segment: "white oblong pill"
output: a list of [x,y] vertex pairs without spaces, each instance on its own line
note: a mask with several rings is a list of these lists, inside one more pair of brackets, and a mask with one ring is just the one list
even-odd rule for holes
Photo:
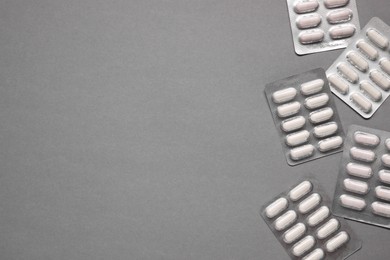
[[292,251],[293,255],[299,257],[301,256],[312,248],[315,244],[315,240],[313,236],[309,235],[307,236],[298,242],[292,247]]
[[390,172],[389,170],[385,170],[383,169],[378,172],[379,180],[383,183],[390,184]]
[[389,44],[389,40],[384,36],[376,30],[374,29],[368,29],[366,33],[367,36],[370,40],[372,42],[378,46],[379,48],[383,49],[387,48]]
[[314,111],[309,114],[309,120],[313,123],[315,124],[324,122],[328,120],[332,117],[334,113],[332,108],[328,107],[326,108]]
[[326,7],[327,8],[335,8],[344,6],[348,4],[349,0],[324,0],[324,4]]
[[312,227],[317,225],[327,218],[330,214],[330,212],[329,208],[325,206],[321,206],[320,208],[310,215],[309,216],[307,219],[307,221],[308,225]]
[[349,89],[349,84],[346,82],[339,76],[335,74],[328,76],[328,80],[331,86],[337,90],[340,93],[344,95],[348,93]]
[[306,119],[302,116],[297,116],[295,117],[286,119],[281,122],[281,127],[284,132],[289,132],[300,129],[301,128],[305,125]]
[[276,103],[283,103],[291,100],[295,98],[297,93],[297,91],[295,88],[291,87],[277,91],[272,94],[272,100]]
[[376,135],[360,131],[356,131],[353,137],[355,142],[359,144],[368,146],[372,147],[376,147],[379,143],[380,142],[380,138]]
[[308,44],[315,43],[323,41],[325,34],[323,30],[319,29],[312,29],[314,30],[309,30],[301,32],[298,37],[300,43],[303,44]]
[[291,159],[295,161],[299,160],[312,156],[314,152],[314,146],[310,144],[309,144],[294,148],[290,150],[290,155]]
[[323,225],[317,229],[316,234],[316,235],[319,239],[323,239],[327,237],[333,233],[339,228],[340,224],[338,220],[334,218],[332,218]]
[[333,27],[329,29],[329,34],[332,39],[340,39],[350,37],[354,34],[356,29],[353,25],[349,24],[345,25],[343,25],[333,26]]
[[360,71],[365,72],[368,70],[369,66],[368,62],[359,54],[355,51],[351,51],[347,53],[346,57],[349,62]]
[[306,130],[303,130],[298,132],[292,133],[286,136],[286,144],[289,146],[295,146],[300,145],[307,142],[310,136],[310,132]]
[[390,88],[390,80],[382,73],[377,70],[374,70],[369,73],[369,75],[370,79],[377,85],[383,89],[383,90],[388,91]]
[[300,223],[298,223],[284,233],[282,237],[284,242],[288,244],[295,242],[295,241],[303,236],[306,231],[306,227],[304,224]]
[[367,96],[372,100],[377,102],[378,100],[379,102],[382,98],[382,94],[377,88],[367,81],[362,81],[360,84],[360,90]]
[[321,260],[323,259],[325,255],[324,251],[320,248],[318,248],[314,250],[307,255],[303,258],[301,259],[304,260]]
[[385,145],[388,151],[389,150],[390,152],[390,138],[389,138],[385,140]]
[[339,136],[335,136],[319,141],[318,144],[318,149],[322,152],[326,152],[340,147],[343,143],[343,139]]
[[343,231],[342,231],[327,241],[325,245],[326,250],[331,253],[335,251],[349,241],[349,236],[347,232]]
[[387,167],[390,167],[390,154],[384,154],[383,156],[382,154],[381,161],[382,159],[382,164]]
[[365,56],[371,60],[375,60],[378,58],[379,54],[377,50],[372,46],[368,43],[362,40],[362,41],[357,42],[356,46],[360,52],[364,54]]
[[340,203],[343,207],[359,211],[363,210],[366,206],[366,203],[364,199],[357,197],[349,195],[344,194],[340,196]]
[[352,83],[356,83],[359,79],[359,77],[357,73],[348,65],[344,62],[342,62],[338,64],[337,67],[338,72],[346,79],[350,82]]
[[307,213],[316,207],[321,201],[321,196],[317,193],[313,193],[313,194],[306,198],[306,199],[299,203],[298,207],[298,211],[303,214],[305,214]]
[[386,58],[382,59],[381,59],[379,63],[380,64],[380,68],[385,72],[390,75],[390,60]]
[[371,150],[363,149],[355,147],[352,147],[350,150],[350,154],[353,159],[366,162],[373,162],[376,158],[376,157],[375,153]]
[[325,83],[324,82],[322,79],[317,79],[315,80],[314,80],[301,84],[300,90],[303,95],[311,95],[319,92],[322,90]]
[[340,9],[332,11],[330,11],[327,15],[327,21],[331,24],[343,23],[351,20],[353,15],[353,14],[352,10],[345,8],[344,9]]
[[312,190],[312,183],[309,181],[303,181],[295,187],[289,192],[289,196],[292,201],[296,201],[300,199],[307,194]]
[[321,20],[321,16],[319,14],[315,13],[312,14],[304,15],[298,17],[296,23],[297,27],[300,29],[306,29],[316,27],[320,24]]
[[347,173],[353,176],[359,177],[362,178],[370,178],[372,175],[372,169],[368,166],[360,164],[354,163],[348,163],[346,167]]
[[294,11],[299,14],[306,13],[314,11],[318,8],[319,4],[317,0],[306,0],[304,1],[299,1],[295,2],[294,7]]
[[298,113],[301,107],[301,105],[299,102],[295,101],[293,102],[284,104],[277,107],[277,112],[278,116],[282,118],[290,116],[295,114]]
[[372,210],[374,214],[379,215],[385,217],[390,217],[390,204],[374,201],[371,205]]
[[382,199],[388,201],[390,201],[390,188],[385,186],[377,186],[375,189],[375,194],[377,198]]
[[266,207],[265,211],[266,215],[268,218],[272,218],[279,214],[287,208],[288,204],[288,202],[286,198],[279,198],[268,206]]
[[367,194],[369,190],[368,184],[365,182],[348,178],[347,178],[343,180],[344,189],[346,190],[354,193],[361,194]]
[[369,113],[372,109],[372,103],[365,97],[360,93],[356,92],[350,95],[350,100],[355,104],[365,113]]
[[329,100],[329,97],[327,93],[322,93],[317,95],[309,97],[305,99],[304,104],[307,109],[315,109],[323,106],[327,104]]
[[288,211],[276,219],[274,225],[276,230],[280,231],[285,229],[293,224],[297,218],[297,214],[294,210],[290,210]]
[[318,138],[321,138],[326,137],[332,135],[337,132],[338,128],[338,126],[336,122],[330,122],[328,123],[327,123],[314,127],[313,132],[314,136]]

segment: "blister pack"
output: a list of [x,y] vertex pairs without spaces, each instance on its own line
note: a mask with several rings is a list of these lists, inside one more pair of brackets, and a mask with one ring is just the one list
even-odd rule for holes
[[344,145],[344,150],[335,191],[333,205],[333,211],[335,215],[355,220],[388,228],[390,228],[390,132],[354,125],[350,125]]
[[261,210],[261,216],[289,255],[293,259],[315,260],[322,259],[343,259],[349,256],[361,248],[361,242],[356,236],[344,219],[333,216],[329,208],[331,202],[315,179],[305,179],[285,192],[280,194],[269,202],[265,204]]
[[344,134],[339,118],[338,113],[333,101],[333,96],[330,91],[324,69],[319,68],[267,84],[265,88],[265,93],[276,128],[280,137],[287,161],[289,165],[294,165],[305,162],[342,151],[342,147]]
[[350,44],[328,69],[326,73],[329,81],[332,92],[364,118],[370,118],[390,94],[390,58],[389,49],[390,27],[378,18],[374,17],[369,22],[361,31],[359,34],[352,38]]
[[299,55],[314,53],[343,48],[347,46],[350,38],[360,31],[359,19],[355,0],[287,0],[287,3],[295,52]]

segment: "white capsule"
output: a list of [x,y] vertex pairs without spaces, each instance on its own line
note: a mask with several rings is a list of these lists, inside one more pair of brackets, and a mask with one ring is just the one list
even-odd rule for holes
[[356,105],[365,113],[369,113],[372,109],[372,103],[365,97],[360,93],[356,92],[350,95],[350,97],[351,101]]
[[300,199],[307,194],[312,190],[312,183],[309,181],[303,181],[295,187],[289,192],[289,196],[292,201],[296,201]]
[[318,138],[321,138],[326,137],[332,135],[337,132],[338,128],[338,127],[337,123],[333,122],[328,122],[330,123],[327,123],[314,127],[313,132],[314,136]]
[[314,237],[309,235],[310,236],[307,236],[298,242],[292,247],[292,251],[293,255],[299,257],[306,253],[308,251],[315,245],[315,241]]
[[379,144],[380,140],[378,136],[376,135],[360,131],[356,131],[353,137],[355,142],[359,144],[372,147],[376,147]]
[[382,164],[387,167],[390,167],[390,154],[383,154],[381,160],[382,160]]
[[295,242],[295,241],[303,236],[306,231],[306,227],[304,224],[300,223],[298,223],[284,233],[282,237],[283,237],[283,241],[288,244]]
[[360,164],[354,163],[348,163],[346,167],[347,173],[353,176],[359,177],[362,178],[370,178],[372,175],[372,169],[368,166]]
[[301,128],[305,125],[306,119],[302,116],[297,116],[295,117],[286,119],[281,122],[281,127],[284,132],[289,132],[300,129]]
[[390,80],[382,73],[377,70],[374,70],[370,72],[369,76],[370,78],[373,82],[384,90],[387,91],[390,89]]
[[331,253],[335,251],[349,241],[349,236],[347,232],[343,231],[341,231],[335,236],[328,240],[325,245],[326,250]]
[[349,62],[360,71],[365,72],[368,70],[369,66],[368,62],[359,54],[355,51],[351,51],[347,53],[346,57]]
[[375,189],[375,194],[377,198],[382,199],[388,201],[390,201],[390,188],[385,186],[377,186]]
[[317,95],[309,97],[305,99],[304,104],[307,109],[315,109],[323,106],[327,104],[329,100],[329,97],[327,93],[322,93]]
[[278,116],[282,118],[290,116],[295,114],[298,113],[301,107],[301,105],[299,102],[295,101],[293,102],[281,105],[277,107],[277,112]]
[[305,214],[307,213],[316,207],[321,201],[321,197],[318,193],[314,193],[308,197],[304,200],[298,205],[298,209],[300,213]]
[[333,233],[339,228],[340,224],[338,220],[334,218],[332,218],[323,225],[317,229],[316,235],[319,239],[323,239],[327,237]]
[[334,26],[329,29],[329,34],[332,39],[340,39],[350,37],[354,34],[356,29],[353,25],[349,24],[345,24],[347,25],[340,25]]
[[385,170],[383,169],[378,172],[379,178],[379,179],[382,183],[389,184],[390,184],[390,172],[389,170]]
[[385,145],[388,151],[389,150],[390,152],[390,138],[389,138],[385,140]]
[[390,217],[390,204],[374,201],[371,205],[372,210],[374,214],[379,215],[385,217]]
[[375,153],[371,150],[363,149],[355,147],[352,147],[350,150],[350,154],[353,159],[366,162],[373,162],[376,158],[376,157]]
[[276,219],[274,224],[277,231],[280,231],[285,229],[292,225],[296,220],[297,218],[297,214],[295,211],[291,210],[288,211]]
[[294,11],[299,14],[306,13],[314,11],[318,8],[319,4],[317,0],[303,0],[301,1],[297,1],[294,5]]
[[390,75],[390,60],[386,58],[382,59],[381,59],[379,63],[380,66],[383,71]]
[[318,149],[322,152],[324,152],[338,148],[342,145],[343,141],[343,139],[339,136],[335,136],[319,141],[318,144]]
[[323,89],[324,83],[325,82],[321,79],[318,79],[314,80],[301,84],[301,86],[300,90],[303,95],[311,95],[319,92]]
[[314,13],[312,14],[311,14],[299,16],[296,22],[297,27],[300,29],[306,29],[316,27],[320,24],[321,20],[321,16],[319,14],[315,13]]
[[368,184],[365,182],[348,178],[347,178],[343,180],[344,189],[347,190],[347,191],[359,194],[367,194],[369,190]]
[[364,199],[357,197],[349,195],[344,194],[340,196],[340,202],[342,206],[347,208],[359,211],[363,210],[366,206],[366,203]]
[[327,20],[330,24],[334,24],[343,23],[351,20],[352,18],[353,13],[352,10],[348,9],[337,9],[339,10],[330,11],[327,15]]
[[303,258],[301,259],[304,260],[319,260],[323,259],[325,255],[324,251],[320,248],[318,248],[314,250],[307,255]]
[[314,29],[312,30],[308,30],[304,31],[299,34],[298,38],[301,44],[309,44],[323,41],[325,34],[323,30],[319,29]]
[[283,103],[291,100],[294,99],[297,93],[297,91],[295,88],[291,87],[277,91],[272,94],[272,100],[276,103]]
[[292,133],[286,136],[286,144],[289,146],[295,146],[300,145],[307,142],[310,136],[310,132],[306,130],[303,130],[298,132]]
[[314,146],[310,144],[307,144],[290,150],[290,155],[291,159],[295,161],[299,160],[312,156],[314,152]]
[[359,41],[356,46],[360,52],[364,54],[365,56],[371,60],[376,60],[378,57],[378,51],[372,46],[368,43],[362,40],[363,41]]
[[367,96],[372,100],[377,102],[378,100],[379,102],[382,98],[382,94],[377,88],[367,81],[362,81],[360,84],[360,90]]
[[268,218],[272,218],[279,214],[287,208],[288,204],[288,203],[287,199],[283,198],[279,198],[268,206],[266,207],[265,211],[266,215]]
[[328,80],[331,86],[337,90],[340,93],[344,95],[348,93],[349,89],[349,84],[346,82],[339,76],[335,74],[334,74],[330,76],[329,75]]
[[383,49],[387,48],[389,44],[389,40],[384,36],[380,33],[374,29],[368,29],[366,34],[369,39],[380,48]]
[[332,108],[328,107],[323,109],[322,109],[311,112],[309,116],[309,120],[313,123],[316,124],[324,122],[328,120],[332,117],[334,113]]
[[348,4],[349,0],[324,0],[324,4],[326,7],[327,8],[335,8],[344,6]]
[[322,206],[308,217],[307,219],[308,225],[312,227],[317,225],[327,218],[330,214],[330,211],[328,207],[324,206]]
[[350,82],[352,83],[356,83],[359,79],[359,77],[357,73],[348,65],[344,62],[342,62],[338,64],[337,67],[338,72],[346,79]]

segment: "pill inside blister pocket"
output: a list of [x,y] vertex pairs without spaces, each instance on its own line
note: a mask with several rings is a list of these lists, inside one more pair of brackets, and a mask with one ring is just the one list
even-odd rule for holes
[[382,164],[387,167],[390,167],[390,154],[383,154],[381,160],[382,160]]
[[307,109],[316,109],[321,107],[327,104],[329,100],[329,97],[327,93],[322,93],[317,95],[309,97],[305,99],[304,104]]
[[336,231],[339,227],[339,225],[340,225],[338,220],[334,218],[332,218],[320,227],[317,230],[316,235],[319,239],[323,239],[327,237]]
[[377,88],[367,81],[362,81],[360,84],[360,90],[367,96],[372,100],[377,102],[381,100],[382,98],[382,94]]
[[324,83],[325,82],[321,79],[318,79],[314,80],[301,84],[300,90],[303,95],[310,95],[315,94],[319,92],[323,89]]
[[313,132],[315,137],[320,138],[326,137],[332,135],[337,132],[338,128],[338,127],[337,123],[333,122],[328,122],[330,123],[327,123],[314,127]]
[[385,72],[390,75],[390,60],[386,58],[382,59],[381,59],[379,63],[380,64],[380,68]]
[[390,138],[389,138],[385,140],[385,145],[388,151],[389,150],[390,152]]
[[334,88],[340,93],[344,95],[348,93],[349,89],[349,87],[348,83],[344,81],[341,77],[335,74],[333,74],[328,77],[328,78],[330,85]]
[[285,229],[292,225],[296,220],[297,218],[297,214],[295,211],[291,210],[288,211],[276,219],[274,225],[276,230],[280,231]]
[[340,39],[350,37],[354,34],[356,29],[353,25],[349,24],[345,24],[347,25],[340,25],[334,26],[329,29],[329,34],[332,39]]
[[347,173],[350,175],[362,178],[370,178],[372,175],[372,169],[368,166],[360,164],[354,163],[348,163],[346,167]]
[[293,255],[299,257],[303,255],[311,249],[315,244],[315,240],[313,236],[309,235],[304,238],[296,243],[292,248],[292,251]]
[[282,118],[290,116],[298,113],[301,107],[301,105],[299,102],[295,101],[293,102],[284,104],[277,107],[277,115]]
[[295,146],[300,145],[307,142],[310,136],[310,132],[307,131],[307,130],[303,130],[298,132],[292,133],[286,136],[286,144],[290,146]]
[[328,240],[325,245],[326,250],[331,253],[335,251],[349,241],[349,236],[347,232],[343,231],[341,231],[335,236]]
[[327,21],[331,24],[343,23],[351,20],[352,18],[353,13],[352,10],[345,8],[343,9],[342,9],[331,11],[327,14]]
[[296,1],[294,5],[294,11],[299,14],[306,13],[314,11],[318,8],[319,4],[317,0],[299,0],[301,1]]
[[346,79],[350,82],[352,83],[356,83],[359,79],[359,77],[357,73],[347,64],[344,62],[342,62],[338,64],[337,67],[338,72]]
[[380,138],[376,135],[360,131],[356,131],[353,137],[355,142],[359,144],[368,146],[372,147],[376,147],[379,143],[380,142]]
[[314,30],[309,30],[301,32],[298,37],[300,43],[303,44],[309,44],[323,41],[325,34],[323,30],[319,29],[312,29]]
[[327,218],[329,216],[330,212],[329,208],[325,206],[323,206],[316,210],[315,212],[308,216],[307,221],[308,225],[312,227],[317,225]]
[[298,211],[303,214],[305,214],[309,212],[317,206],[321,201],[321,196],[317,193],[313,193],[313,194],[306,198],[306,199],[299,203],[298,207]]
[[303,181],[303,182],[299,184],[295,187],[289,192],[289,196],[292,201],[296,201],[300,199],[307,194],[312,190],[312,183],[309,181]]
[[347,191],[359,194],[367,194],[369,190],[368,184],[365,182],[348,178],[347,178],[343,180],[344,189],[347,190]]
[[311,156],[314,154],[314,146],[310,144],[309,144],[294,148],[290,150],[290,155],[291,159],[295,161],[310,157]]
[[366,206],[366,203],[364,199],[357,197],[349,195],[344,194],[340,196],[340,203],[343,207],[359,211],[363,210]]
[[294,242],[303,236],[306,231],[306,227],[304,224],[300,223],[298,223],[288,230],[283,234],[283,239],[285,243],[289,244]]
[[324,0],[324,4],[326,7],[327,8],[333,8],[342,7],[348,4],[349,0]]
[[380,170],[378,174],[379,178],[379,180],[383,183],[390,184],[390,172],[389,170],[385,170],[384,169]]
[[304,260],[319,260],[323,259],[325,255],[324,251],[320,248],[317,248],[311,252],[305,256],[305,257],[301,259]]
[[390,217],[390,204],[374,201],[371,205],[372,210],[374,214],[379,215],[385,217]]
[[390,188],[385,186],[377,186],[375,189],[375,193],[376,197],[383,200],[390,201]]
[[319,14],[315,13],[312,14],[304,15],[298,17],[296,23],[297,27],[300,29],[306,29],[316,27],[321,23],[321,17]]
[[281,127],[284,132],[289,132],[297,130],[301,128],[305,125],[306,119],[302,116],[297,116],[295,117],[286,119],[281,122]]
[[276,103],[283,103],[289,101],[290,101],[296,97],[297,91],[295,88],[291,87],[289,88],[284,89],[274,92],[272,95],[272,100]]
[[371,60],[375,60],[377,59],[379,54],[377,50],[372,46],[368,43],[362,40],[358,42],[356,46],[360,52],[364,54],[365,56]]
[[334,113],[332,108],[328,107],[326,108],[314,111],[309,114],[309,120],[314,124],[316,124],[324,122],[328,120],[332,117]]
[[370,40],[372,42],[378,46],[379,48],[384,49],[388,47],[389,41],[386,37],[381,34],[381,33],[374,29],[368,29],[366,33],[367,36]]
[[375,153],[371,150],[363,149],[355,147],[352,147],[350,150],[350,154],[353,159],[366,162],[373,162],[376,158]]
[[347,53],[346,57],[349,62],[360,71],[365,72],[368,70],[369,66],[368,62],[359,54],[355,51],[351,51]]
[[272,218],[279,214],[287,208],[288,204],[288,203],[287,199],[283,198],[279,198],[268,206],[266,207],[265,211],[266,215],[268,218]]
[[360,108],[363,112],[368,113],[372,110],[372,103],[365,97],[360,93],[356,92],[352,94],[351,94],[350,98],[352,102]]
[[319,141],[318,144],[318,148],[321,152],[325,152],[339,148],[342,144],[343,143],[343,139],[339,136],[335,136]]
[[370,78],[373,82],[384,90],[387,91],[390,89],[390,79],[387,78],[384,74],[377,70],[374,70],[370,72],[369,76]]

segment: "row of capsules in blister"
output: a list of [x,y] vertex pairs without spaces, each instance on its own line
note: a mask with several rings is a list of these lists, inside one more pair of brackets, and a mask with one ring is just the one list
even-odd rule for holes
[[306,180],[297,185],[288,192],[281,195],[263,209],[262,216],[280,242],[292,258],[301,258],[307,260],[312,260],[323,259],[326,257],[332,257],[332,259],[338,259],[350,254],[360,248],[360,243],[353,238],[349,246],[347,246],[351,239],[352,232],[343,219],[334,218],[328,206],[324,205],[327,201],[326,196],[319,194],[317,190],[313,187],[313,182]]
[[390,67],[389,40],[386,36],[390,36],[390,28],[378,18],[372,18],[359,35],[353,38],[353,42],[348,47],[332,65],[327,71],[328,78],[332,91],[340,98],[349,105],[364,118],[370,118],[390,94]]
[[[337,133],[343,133],[337,120],[329,121],[335,118],[335,107],[330,104],[330,91],[325,91],[326,86],[324,80],[320,78],[305,82],[296,87],[289,87],[278,90],[272,93],[271,98],[273,103],[276,104],[276,114],[280,121],[280,128],[285,136],[284,142],[288,151],[288,156],[293,161],[288,163],[300,161],[314,156],[316,149],[323,155],[342,146],[343,138]],[[310,143],[310,138],[313,134],[312,141],[315,145]],[[309,123],[306,122],[305,116],[307,116]],[[319,158],[322,155],[316,154]],[[301,103],[303,103],[303,109]]]
[[[295,47],[297,54],[304,54],[347,47],[347,42],[339,40],[353,36],[359,25],[357,14],[356,3],[352,0],[325,0],[321,1],[315,0],[287,0],[289,12],[292,33],[293,33]],[[304,47],[308,45],[312,45],[306,48]]]
[[[336,196],[341,206],[350,209],[360,212],[365,211],[370,211],[374,214],[386,218],[390,218],[390,187],[385,185],[390,185],[390,171],[385,168],[390,168],[390,134],[384,139],[383,146],[380,145],[381,139],[379,136],[371,132],[366,132],[359,130],[354,130],[351,138],[353,139],[345,152],[349,152],[349,157],[346,153],[345,163],[341,165],[344,166],[347,174],[346,178],[342,180],[342,186],[344,191],[340,191]],[[358,218],[368,222],[375,222],[369,214],[363,214]],[[367,204],[371,205],[367,209]]]

